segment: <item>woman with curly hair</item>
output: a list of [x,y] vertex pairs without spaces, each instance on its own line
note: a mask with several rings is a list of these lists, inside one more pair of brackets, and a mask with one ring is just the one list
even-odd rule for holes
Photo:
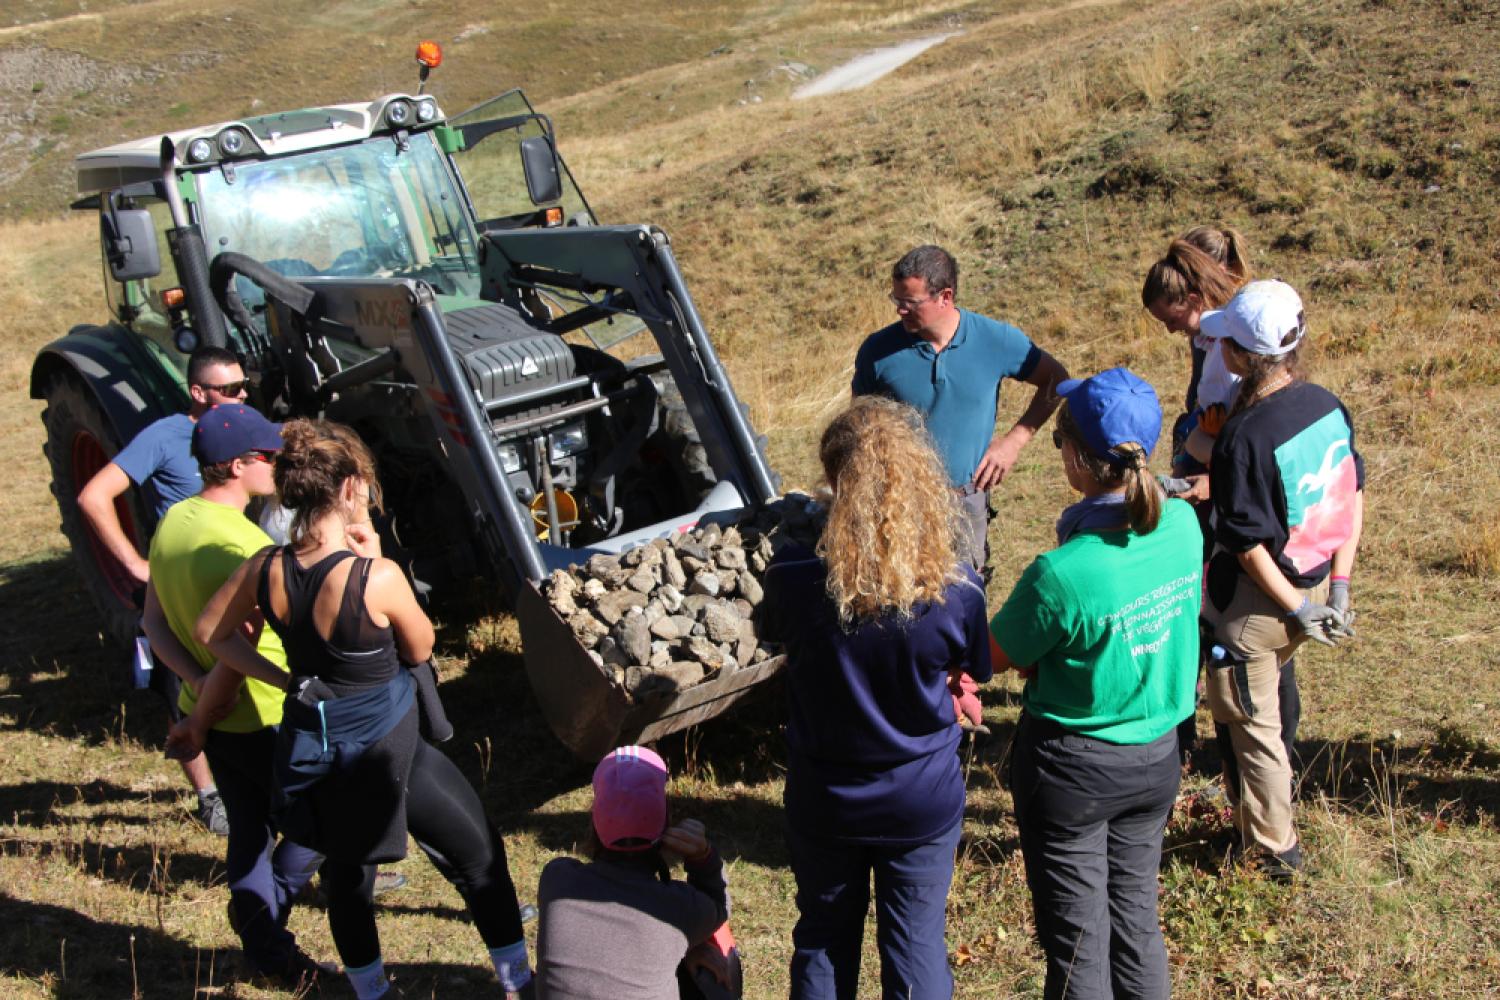
[[883,996],[920,999],[951,997],[953,985],[944,938],[946,903],[965,803],[948,675],[962,670],[981,683],[991,676],[983,591],[959,544],[962,523],[946,475],[915,410],[881,397],[860,397],[824,431],[819,452],[829,491],[827,523],[816,551],[793,545],[781,551],[767,568],[762,633],[785,644],[790,702],[785,810],[798,910],[791,973],[792,998],[853,998],[857,992],[862,933],[873,872]]
[[[320,873],[327,894],[330,929],[357,1000],[372,1000],[389,994],[372,899],[377,863],[405,857],[408,832],[463,896],[507,996],[530,997],[534,990],[518,904],[501,838],[487,819],[474,788],[451,761],[420,736],[416,683],[406,665],[422,664],[431,656],[435,632],[399,566],[383,556],[369,513],[381,500],[372,456],[353,430],[337,423],[299,419],[283,424],[282,449],[273,460],[278,501],[293,512],[289,545],[265,548],[245,562],[209,601],[196,624],[195,635],[228,669],[255,674],[259,656],[244,638],[247,623],[261,618],[283,640],[291,673],[276,756],[282,830],[327,856]],[[211,714],[214,696],[206,690],[198,709]],[[200,723],[196,711],[186,727],[190,735]]]

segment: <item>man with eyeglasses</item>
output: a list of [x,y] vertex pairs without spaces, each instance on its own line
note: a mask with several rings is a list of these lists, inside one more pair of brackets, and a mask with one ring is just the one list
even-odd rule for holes
[[[911,250],[892,267],[890,296],[899,320],[869,336],[857,352],[852,388],[853,395],[880,394],[912,406],[921,412],[962,506],[968,531],[966,559],[988,579],[988,491],[1004,480],[1022,449],[1059,405],[1053,388],[1068,376],[1065,368],[1015,327],[956,306],[958,273],[955,259],[939,246],[925,245]],[[1008,377],[1037,387],[1024,413],[1009,430],[996,434],[997,404],[1002,381]]]
[[[111,461],[85,484],[77,499],[79,510],[99,541],[126,570],[143,591],[149,576],[148,562],[125,534],[115,504],[133,484],[143,489],[153,505],[154,519],[159,522],[174,503],[197,494],[202,486],[198,465],[190,453],[191,434],[198,419],[211,405],[242,402],[246,395],[246,378],[237,356],[221,347],[201,347],[190,356],[187,370],[190,410],[155,421],[133,438]],[[223,837],[229,831],[223,805],[202,754],[181,763],[183,771],[198,797],[197,817],[207,829]],[[158,685],[171,706],[178,695],[174,676],[163,676]]]

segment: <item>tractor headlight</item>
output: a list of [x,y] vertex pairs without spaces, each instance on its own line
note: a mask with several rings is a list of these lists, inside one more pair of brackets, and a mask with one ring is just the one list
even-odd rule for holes
[[438,109],[435,101],[429,100],[422,100],[417,103],[416,108],[416,116],[418,121],[422,123],[427,123],[436,119],[438,115]]
[[385,112],[385,117],[388,124],[394,127],[404,127],[411,123],[413,116],[412,105],[403,100],[396,100],[387,105]]
[[207,161],[213,153],[213,145],[206,139],[200,138],[192,141],[188,148],[188,157],[191,162],[200,163]]
[[503,471],[507,473],[512,473],[520,471],[522,467],[521,456],[516,442],[505,442],[498,445],[497,452]]
[[564,427],[550,435],[550,456],[552,461],[560,461],[565,458],[576,454],[586,449],[588,444],[585,428],[582,422]]
[[226,156],[235,156],[243,151],[245,144],[245,136],[243,132],[237,129],[229,129],[222,133],[218,139],[220,149]]

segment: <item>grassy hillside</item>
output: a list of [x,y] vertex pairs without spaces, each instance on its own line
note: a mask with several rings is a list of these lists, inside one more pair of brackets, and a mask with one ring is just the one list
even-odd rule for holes
[[[92,229],[60,216],[71,153],[155,129],[316,100],[342,100],[411,85],[409,50],[419,35],[450,43],[434,88],[451,111],[519,82],[557,119],[565,155],[606,219],[656,221],[671,232],[699,306],[788,483],[812,481],[814,437],[846,396],[854,346],[889,315],[884,274],[910,244],[941,241],[961,259],[961,303],[1014,321],[1077,372],[1128,362],[1173,399],[1186,381],[1186,350],[1139,309],[1139,279],[1173,233],[1201,221],[1234,224],[1252,241],[1256,272],[1293,281],[1308,302],[1314,376],[1350,404],[1367,464],[1369,517],[1355,584],[1359,641],[1299,658],[1305,705],[1299,818],[1309,849],[1309,876],[1290,892],[1221,866],[1227,832],[1207,801],[1188,796],[1170,830],[1162,903],[1177,997],[1483,997],[1500,993],[1500,958],[1490,930],[1500,919],[1500,627],[1500,472],[1487,439],[1500,411],[1500,18],[1477,0],[1096,0],[965,3],[534,5],[508,22],[446,0],[389,4],[54,3],[0,14],[0,108],[0,295],[0,458],[8,472],[0,550],[0,750],[11,764],[0,781],[0,994],[24,996],[275,996],[224,978],[233,938],[223,917],[221,844],[189,823],[174,772],[156,756],[164,715],[151,697],[124,690],[119,653],[104,647],[57,530],[26,372],[39,345],[101,312]],[[545,733],[520,676],[513,623],[484,609],[452,609],[442,631],[444,677],[462,734],[451,748],[506,832],[517,882],[528,895],[545,860],[571,848],[585,826],[587,769],[567,761]],[[706,819],[730,859],[751,997],[783,995],[793,909],[779,814],[783,757],[774,698],[663,746],[679,772],[676,809]],[[960,996],[1037,996],[1040,972],[1002,765],[1020,688],[1011,678],[984,692],[996,739],[969,757],[970,811],[949,915]],[[382,913],[386,954],[411,996],[476,996],[487,974],[458,899],[423,860],[399,866],[415,883]],[[995,603],[1048,537],[1067,494],[1050,447],[1030,447],[999,495]],[[940,30],[964,32],[865,91],[791,102],[798,65],[826,68],[865,49]],[[293,916],[309,950],[332,957],[323,912],[315,906]]]

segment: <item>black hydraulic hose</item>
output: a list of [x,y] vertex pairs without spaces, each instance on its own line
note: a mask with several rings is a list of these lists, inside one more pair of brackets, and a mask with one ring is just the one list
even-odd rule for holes
[[195,304],[194,319],[200,342],[206,346],[227,347],[227,334],[222,315],[211,304],[211,282],[204,241],[200,226],[192,224],[167,230],[168,243],[181,281],[188,294],[188,300]]
[[237,275],[242,275],[260,287],[270,296],[285,304],[298,314],[306,315],[315,298],[315,293],[298,283],[291,280],[252,257],[232,251],[217,254],[209,267],[207,283],[215,300],[236,325],[248,335],[253,335],[255,330],[253,316],[234,287],[233,278]]

